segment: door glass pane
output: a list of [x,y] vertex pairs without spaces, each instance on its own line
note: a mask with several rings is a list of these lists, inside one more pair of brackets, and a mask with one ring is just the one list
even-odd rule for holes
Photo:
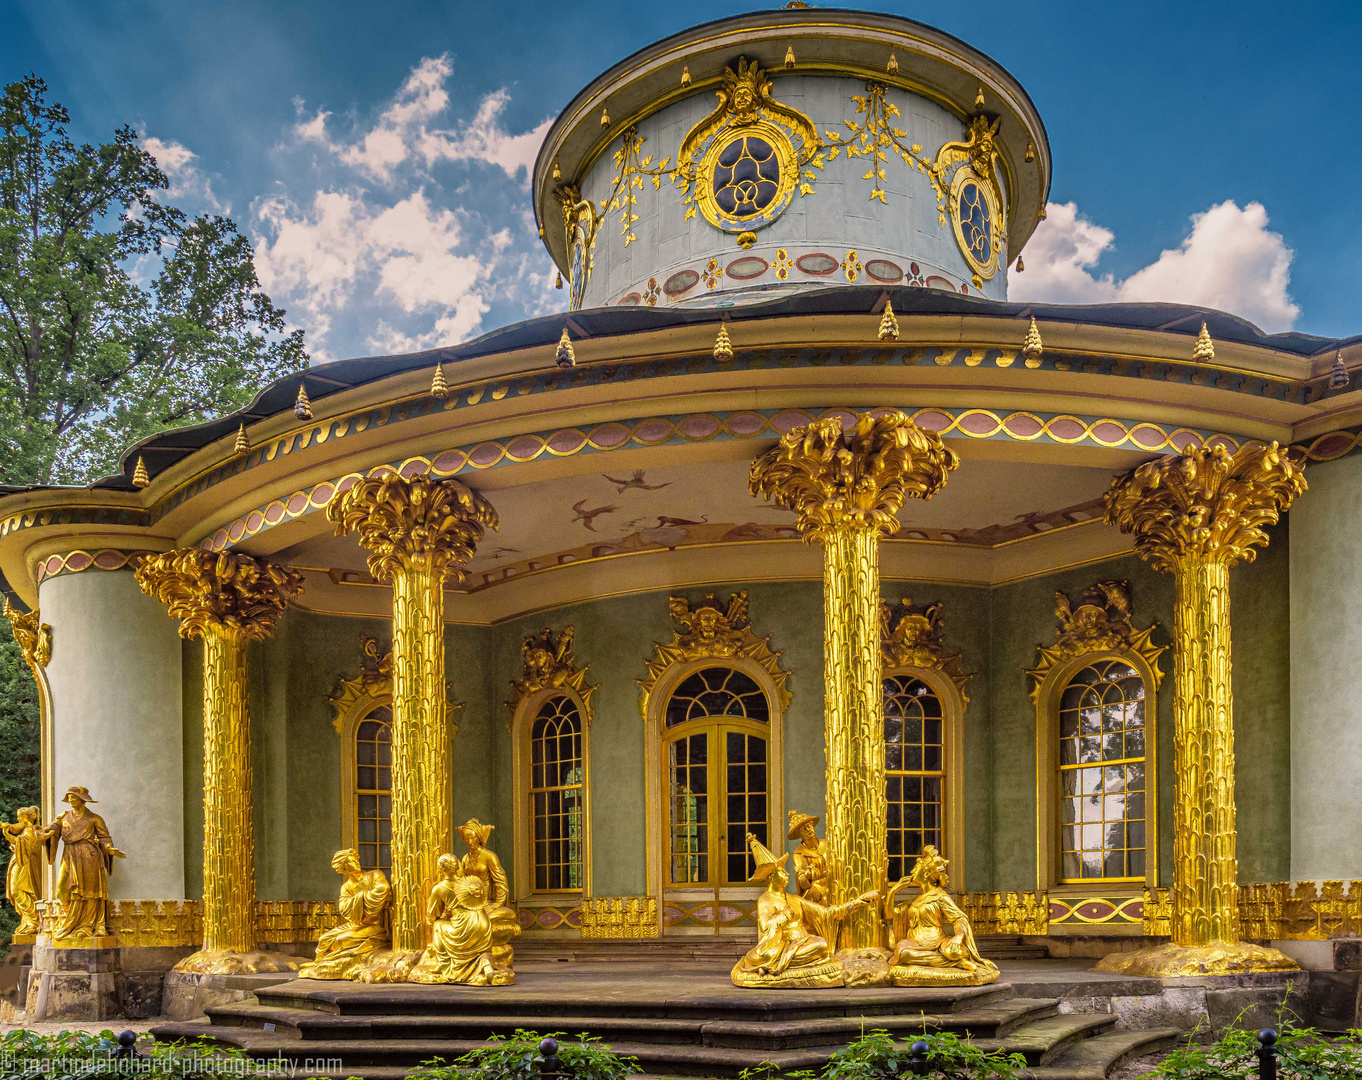
[[748,849],[746,834],[751,832],[764,844],[768,844],[766,774],[766,739],[740,731],[729,730],[722,733],[725,757],[724,766],[726,777],[726,857],[724,871],[725,884],[742,884],[748,881],[755,866]]
[[670,823],[670,880],[672,884],[702,883],[709,881],[710,815],[708,784],[708,732],[699,732],[668,743],[668,788]]

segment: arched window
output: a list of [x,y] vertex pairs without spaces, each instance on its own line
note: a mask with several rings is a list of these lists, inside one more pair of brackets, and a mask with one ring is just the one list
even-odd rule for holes
[[1060,882],[1143,880],[1146,875],[1146,815],[1147,767],[1146,685],[1138,671],[1124,659],[1106,658],[1090,663],[1069,680],[1060,698],[1058,716],[1059,753],[1058,757]]
[[391,869],[391,707],[383,704],[369,712],[357,726],[355,736],[355,835],[362,868],[366,870],[381,869],[387,874]]
[[582,890],[583,886],[584,841],[582,717],[575,700],[562,694],[547,698],[540,706],[530,727],[530,767],[531,855],[534,889],[538,892]]
[[669,818],[666,880],[669,885],[746,885],[753,868],[745,837],[750,831],[764,843],[769,843],[768,768],[770,706],[765,693],[751,677],[733,668],[714,666],[700,669],[684,679],[668,699],[664,714],[663,752]]
[[925,845],[931,844],[944,851],[943,833],[945,812],[946,763],[945,722],[942,703],[936,692],[923,680],[909,674],[897,674],[883,679],[886,788],[888,817],[887,822],[888,880],[897,881],[907,874]]

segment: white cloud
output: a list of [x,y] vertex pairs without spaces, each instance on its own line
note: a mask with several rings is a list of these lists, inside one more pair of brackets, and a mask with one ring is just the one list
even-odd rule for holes
[[1172,302],[1225,310],[1249,320],[1270,333],[1291,329],[1301,311],[1288,294],[1293,253],[1279,233],[1268,231],[1268,215],[1262,204],[1253,201],[1242,208],[1229,199],[1191,217],[1191,229],[1178,248],[1164,250],[1157,260],[1120,281],[1093,272],[1104,253],[1115,248],[1113,232],[1082,217],[1074,203],[1047,204],[1047,219],[1041,222],[1025,250],[1026,271],[1009,277],[1009,299],[1059,303],[1087,303],[1157,301]]
[[140,147],[154,157],[159,167],[169,180],[169,187],[162,195],[167,200],[181,205],[191,214],[203,211],[224,215],[230,213],[230,207],[218,199],[212,190],[210,179],[196,164],[197,155],[179,142],[148,136],[139,140]]
[[501,116],[510,99],[509,93],[503,88],[484,97],[472,121],[456,131],[431,131],[425,133],[420,141],[420,148],[428,165],[440,160],[458,161],[463,160],[479,161],[498,166],[513,180],[523,170],[524,183],[528,184],[530,174],[542,140],[552,122],[552,118],[546,118],[536,128],[519,135],[510,135],[501,124]]

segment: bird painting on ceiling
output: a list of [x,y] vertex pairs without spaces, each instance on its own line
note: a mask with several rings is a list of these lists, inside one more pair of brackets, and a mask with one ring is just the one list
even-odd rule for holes
[[635,469],[631,478],[623,480],[606,474],[601,474],[603,478],[617,486],[619,494],[631,488],[645,491],[651,491],[671,486],[671,482],[666,482],[659,484],[649,484],[645,482],[645,470]]
[[575,503],[572,508],[575,515],[569,523],[582,522],[585,528],[593,532],[598,532],[594,524],[594,519],[598,516],[615,512],[620,508],[613,505],[596,507],[591,509],[586,508],[587,499],[583,499]]

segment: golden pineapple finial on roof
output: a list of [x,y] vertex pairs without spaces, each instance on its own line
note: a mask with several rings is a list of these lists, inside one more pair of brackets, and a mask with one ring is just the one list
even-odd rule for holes
[[576,365],[575,352],[567,329],[565,326],[556,349],[555,357],[557,365],[562,368],[569,368]]
[[725,323],[721,323],[713,350],[713,358],[719,362],[727,362],[733,360],[734,354],[730,336]]
[[147,487],[150,483],[149,475],[145,465],[144,458],[139,454],[132,479],[132,483],[135,488],[142,489]]
[[608,128],[610,125],[610,119],[608,113],[608,108],[603,107],[600,123],[601,128]]
[[899,324],[892,308],[892,303],[887,299],[879,327],[878,334],[880,341],[896,341],[899,336]]
[[305,383],[300,381],[294,407],[295,417],[299,420],[307,421],[313,418],[310,400],[305,389]]
[[243,420],[240,424],[236,437],[233,450],[235,455],[241,457],[247,456],[250,452],[251,447],[247,434],[246,426]]
[[977,111],[982,111],[985,106],[984,88],[981,85],[978,89],[975,101],[974,106]]
[[793,69],[796,65],[796,61],[792,46],[788,46],[784,59],[784,67],[787,69]]
[[447,398],[449,394],[449,390],[441,362],[437,362],[435,370],[432,377],[432,381],[430,391],[431,396],[437,399],[443,400]]
[[692,78],[689,72],[688,66],[683,66],[683,70],[680,82],[683,87],[691,86]]
[[886,67],[886,72],[891,75],[897,75],[899,71],[899,65],[895,55],[892,51]]
[[1215,360],[1215,349],[1205,321],[1203,320],[1192,355],[1192,360],[1199,362],[1210,362]]
[[1035,368],[1040,366],[1043,350],[1043,344],[1035,318],[1032,316],[1024,341],[1022,351],[1025,363],[1028,368]]

